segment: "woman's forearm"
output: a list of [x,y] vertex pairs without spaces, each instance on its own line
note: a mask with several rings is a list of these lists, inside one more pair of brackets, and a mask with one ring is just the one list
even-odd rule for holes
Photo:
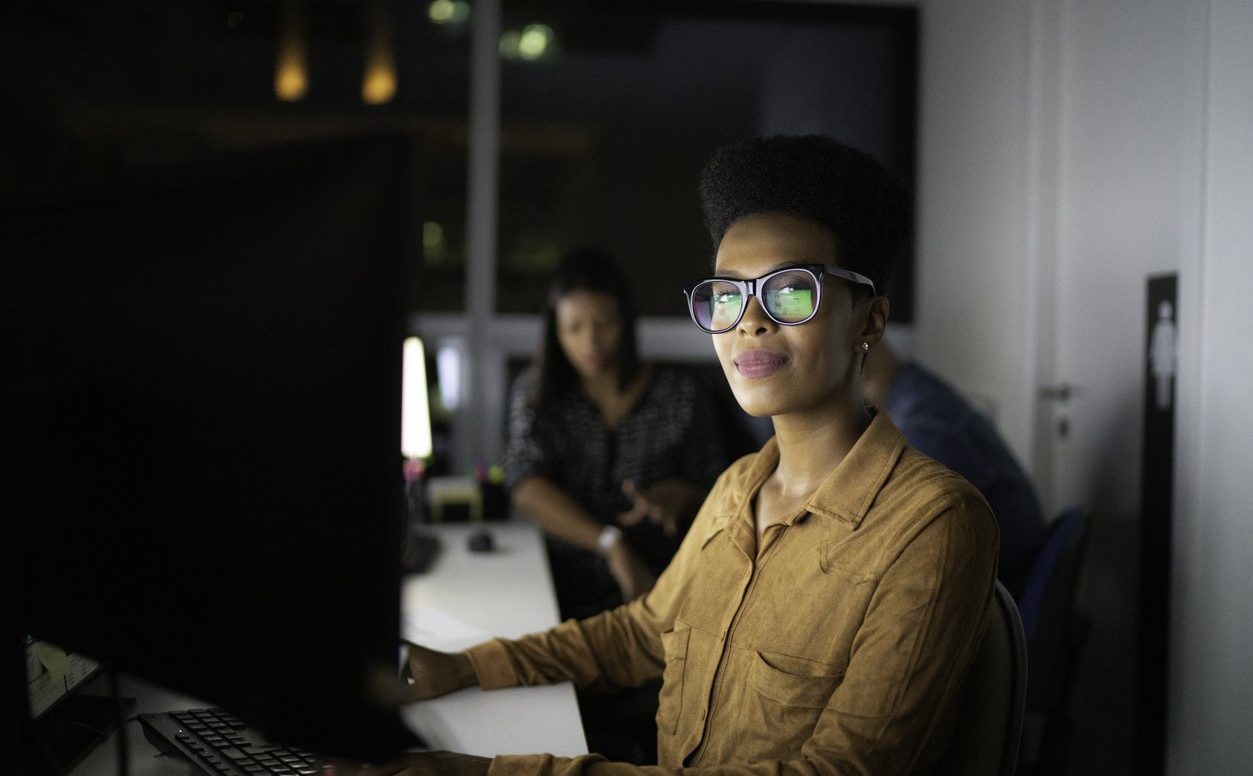
[[523,480],[514,487],[511,493],[512,503],[526,513],[528,517],[550,535],[575,546],[591,551],[597,550],[603,525],[549,479],[541,476],[532,476]]

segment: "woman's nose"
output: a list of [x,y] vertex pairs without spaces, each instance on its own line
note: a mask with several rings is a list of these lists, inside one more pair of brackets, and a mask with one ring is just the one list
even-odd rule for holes
[[585,343],[593,346],[598,345],[604,341],[605,337],[604,331],[598,327],[591,327],[587,332]]
[[744,333],[755,334],[762,333],[775,325],[774,321],[766,314],[757,295],[755,294],[749,297],[743,314],[736,329]]

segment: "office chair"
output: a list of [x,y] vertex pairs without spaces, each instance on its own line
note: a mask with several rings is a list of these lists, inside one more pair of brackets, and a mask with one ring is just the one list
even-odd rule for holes
[[988,625],[968,678],[952,744],[939,763],[935,773],[947,776],[1015,776],[1025,707],[1027,680],[1027,651],[1022,623],[1014,600],[1002,583],[997,581],[991,603]]
[[1077,606],[1078,582],[1085,554],[1090,525],[1086,511],[1080,507],[1070,507],[1062,512],[1050,526],[1045,544],[1036,558],[1019,603],[1026,635],[1031,669],[1027,691],[1027,707],[1023,738],[1023,774],[1045,773],[1064,756],[1068,735],[1068,702],[1073,671],[1086,638],[1088,622]]

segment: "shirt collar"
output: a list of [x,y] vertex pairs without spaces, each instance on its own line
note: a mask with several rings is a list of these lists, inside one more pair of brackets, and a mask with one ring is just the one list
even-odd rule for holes
[[[890,475],[906,445],[905,439],[885,412],[877,412],[868,427],[842,461],[827,477],[806,503],[804,512],[784,521],[790,525],[806,513],[832,518],[846,524],[851,529],[857,528],[865,517]],[[752,513],[749,506],[760,488],[777,466],[779,455],[776,437],[770,437],[743,474],[740,487],[728,489],[714,521],[704,538],[706,542],[736,518],[746,521],[752,530]]]
[[776,437],[772,436],[766,442],[731,486],[722,491],[720,502],[713,505],[716,510],[716,516],[703,539],[704,544],[736,519],[747,525],[749,531],[755,531],[752,512],[749,506],[758,491],[776,467],[779,457]]
[[870,425],[857,441],[841,463],[836,467],[805,504],[808,512],[837,519],[848,524],[850,528],[859,527],[890,475],[906,446],[905,440],[886,412],[877,412]]

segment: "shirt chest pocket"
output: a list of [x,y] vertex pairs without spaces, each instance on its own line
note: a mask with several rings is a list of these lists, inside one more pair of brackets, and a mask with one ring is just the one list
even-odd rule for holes
[[756,652],[751,656],[748,674],[748,685],[760,696],[780,706],[804,709],[823,709],[843,677],[843,669],[816,662]]
[[844,668],[790,657],[753,651],[748,657],[744,697],[740,709],[745,718],[740,723],[748,730],[769,731],[769,743],[763,742],[771,756],[787,757],[795,754],[809,737],[843,678]]

